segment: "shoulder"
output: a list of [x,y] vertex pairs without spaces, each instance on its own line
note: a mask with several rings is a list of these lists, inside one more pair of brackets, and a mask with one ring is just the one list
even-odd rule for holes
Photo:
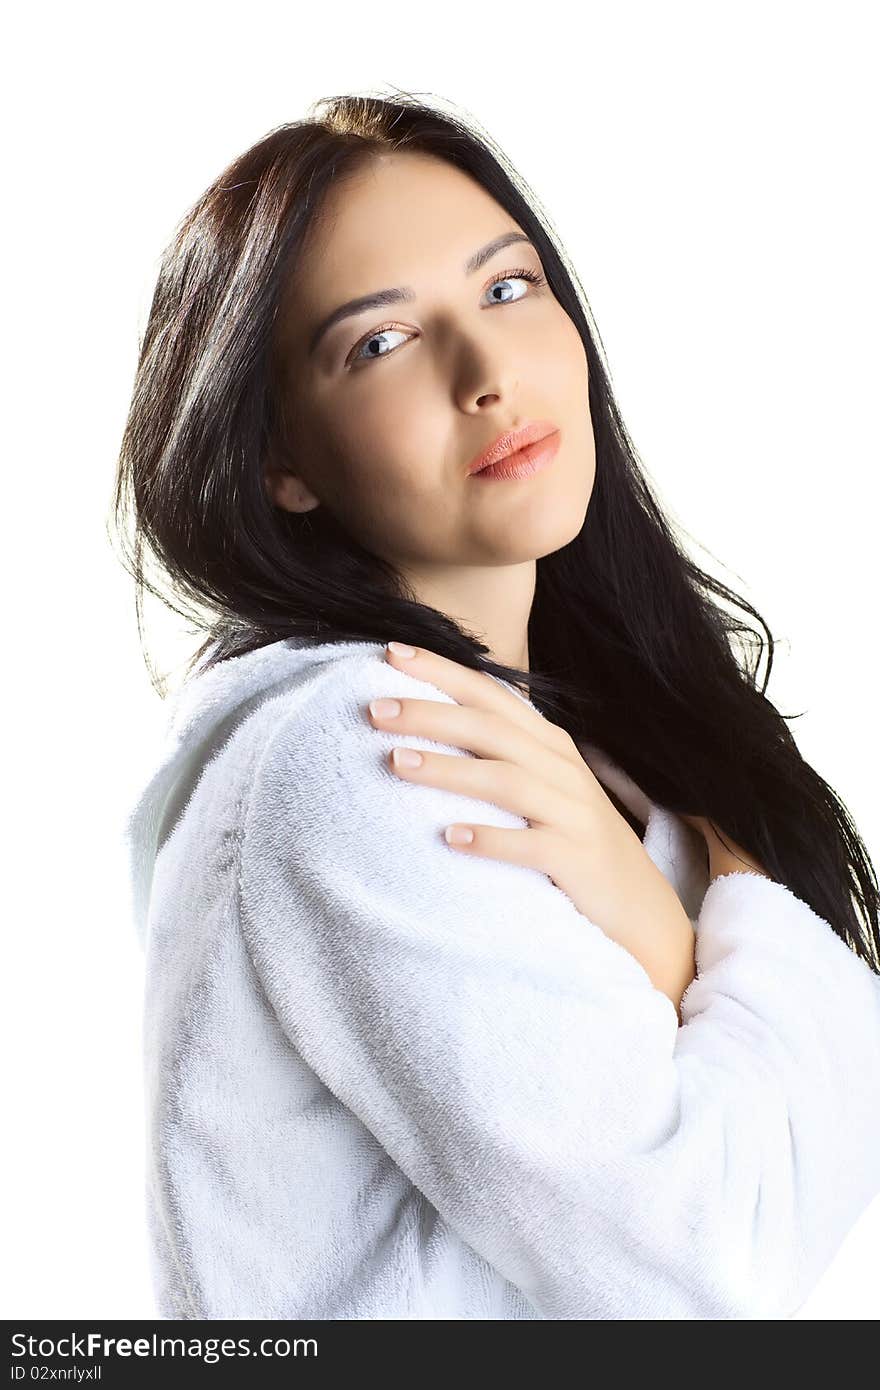
[[[315,855],[338,866],[339,874],[368,875],[375,886],[385,874],[399,886],[402,867],[417,861],[428,881],[434,868],[445,883],[450,871],[474,878],[481,872],[475,859],[458,855],[445,843],[444,830],[451,822],[464,821],[515,829],[526,829],[526,820],[505,808],[461,793],[399,778],[390,765],[391,750],[398,745],[432,750],[454,757],[474,757],[471,751],[414,734],[397,734],[372,726],[367,705],[373,697],[392,696],[456,703],[446,691],[396,668],[384,659],[384,646],[340,652],[310,671],[306,681],[277,695],[266,723],[266,735],[255,767],[245,825],[246,855],[298,854],[301,861]],[[534,870],[483,860],[482,872],[496,883],[537,874]]]
[[316,795],[342,802],[345,812],[367,795],[413,810],[413,803],[441,795],[437,790],[404,782],[391,771],[389,760],[392,748],[399,745],[436,749],[461,756],[473,756],[462,749],[411,734],[403,735],[374,727],[369,717],[368,704],[373,698],[386,697],[429,699],[450,704],[456,703],[446,691],[386,662],[383,645],[361,643],[327,647],[328,652],[301,672],[301,677],[288,681],[261,710],[262,746],[255,770],[252,801],[281,796],[301,803]]
[[347,643],[326,647],[326,654],[302,671],[301,678],[290,681],[273,697],[266,715],[267,733],[266,755],[270,757],[297,758],[313,763],[316,749],[328,753],[343,747],[356,759],[361,751],[377,749],[382,738],[394,740],[394,736],[375,729],[368,717],[368,703],[374,698],[389,696],[435,700],[452,704],[456,703],[446,691],[391,665],[384,657],[385,647],[377,643]]

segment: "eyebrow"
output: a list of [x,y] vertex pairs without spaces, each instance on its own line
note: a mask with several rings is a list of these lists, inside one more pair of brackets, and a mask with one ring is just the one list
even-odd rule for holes
[[[311,356],[321,339],[338,322],[367,310],[397,303],[413,301],[417,296],[411,286],[389,288],[367,294],[343,303],[320,322],[312,335],[308,351]],[[534,247],[530,237],[521,232],[509,231],[493,239],[470,256],[463,265],[464,275],[472,275],[499,251],[509,245],[519,242],[526,242]]]

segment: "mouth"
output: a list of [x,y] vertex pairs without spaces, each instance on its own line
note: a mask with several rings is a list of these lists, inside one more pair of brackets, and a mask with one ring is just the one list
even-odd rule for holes
[[503,434],[471,462],[467,471],[469,475],[483,471],[509,458],[513,462],[513,456],[553,435],[558,435],[558,428],[552,421],[541,420],[530,422],[524,426]]
[[557,453],[561,440],[559,430],[510,454],[505,455],[496,462],[477,470],[476,476],[484,483],[491,479],[525,479],[549,466]]

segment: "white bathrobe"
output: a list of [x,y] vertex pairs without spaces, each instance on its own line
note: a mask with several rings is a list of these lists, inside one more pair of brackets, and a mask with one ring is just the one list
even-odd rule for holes
[[695,928],[697,974],[677,1011],[632,955],[605,935],[540,871],[454,851],[441,834],[455,820],[526,829],[524,819],[491,803],[400,779],[386,765],[396,743],[473,757],[462,748],[374,729],[365,708],[374,695],[452,700],[449,694],[385,662],[382,644],[282,641],[196,674],[172,700],[165,754],[124,827],[131,857],[132,912],[146,955],[144,1051],[148,1142],[145,1197],[158,1313],[165,1318],[474,1319],[789,1318],[801,1305],[880,1188],[880,980],[807,905],[782,885],[748,872],[709,883],[697,835],[585,744],[584,757],[644,820],[646,850],[675,887]]

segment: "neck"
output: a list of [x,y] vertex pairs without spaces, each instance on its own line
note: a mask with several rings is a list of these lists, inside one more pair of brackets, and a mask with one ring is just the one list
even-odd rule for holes
[[490,567],[422,569],[418,574],[407,573],[406,578],[418,601],[446,614],[488,647],[491,659],[497,663],[529,671],[528,622],[534,594],[536,570],[535,560],[518,564]]

